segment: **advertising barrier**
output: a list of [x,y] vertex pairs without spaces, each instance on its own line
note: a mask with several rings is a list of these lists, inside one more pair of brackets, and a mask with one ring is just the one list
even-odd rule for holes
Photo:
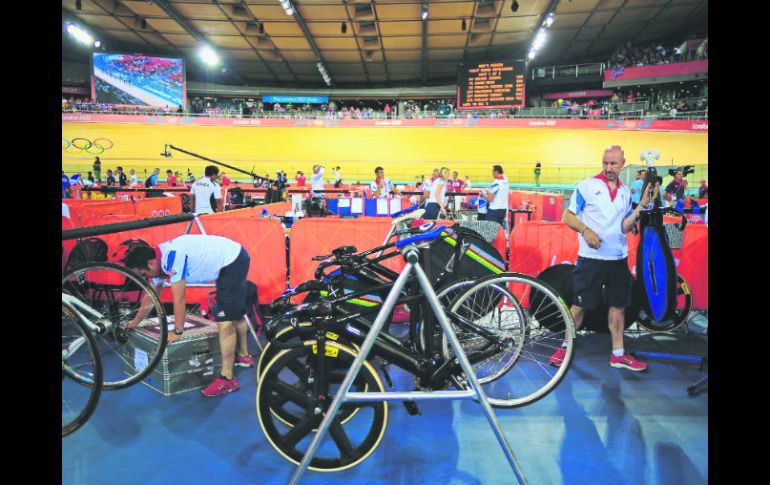
[[622,67],[612,70],[609,69],[604,71],[604,81],[620,81],[633,79],[652,78],[658,78],[688,74],[708,72],[708,59],[696,61],[662,64],[639,67]]
[[[517,224],[510,235],[510,259],[508,263],[509,271],[522,273],[532,276],[536,276],[549,267],[559,264],[576,264],[579,246],[577,233],[561,222],[530,221]],[[687,224],[685,230],[681,249],[671,249],[678,271],[690,285],[693,296],[693,310],[708,310],[708,227],[703,224]],[[636,253],[640,236],[627,233],[629,270],[635,275],[636,269]],[[666,218],[666,222],[673,222],[675,218]]]
[[103,114],[78,113],[62,113],[62,122],[135,124],[160,125],[219,126],[250,127],[332,128],[379,127],[430,127],[463,128],[471,127],[486,128],[553,128],[599,130],[630,130],[704,132],[708,131],[708,121],[664,120],[601,120],[567,119],[513,118],[508,119],[490,118],[475,118],[470,117],[445,119],[292,119],[224,118]]

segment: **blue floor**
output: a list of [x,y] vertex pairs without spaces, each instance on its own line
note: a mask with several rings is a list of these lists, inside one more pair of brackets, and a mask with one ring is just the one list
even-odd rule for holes
[[[650,359],[649,371],[639,374],[608,367],[609,335],[591,333],[577,337],[575,360],[568,374],[555,391],[540,401],[520,409],[497,410],[497,415],[530,484],[651,484],[690,485],[707,483],[708,393],[687,397],[686,388],[705,374],[694,364]],[[295,467],[273,450],[262,433],[255,412],[255,381],[253,369],[236,369],[242,390],[222,398],[204,399],[197,391],[166,398],[140,384],[128,389],[103,393],[96,412],[84,427],[62,440],[63,485],[105,484],[230,484],[238,483],[287,484]],[[512,484],[515,480],[479,405],[468,401],[420,402],[421,416],[409,416],[401,403],[391,403],[389,424],[379,448],[363,463],[347,471],[332,474],[307,471],[301,483],[394,484]],[[697,355],[707,354],[707,336],[690,333],[675,338],[628,337],[627,349]],[[407,377],[390,368],[397,387],[407,382]]]

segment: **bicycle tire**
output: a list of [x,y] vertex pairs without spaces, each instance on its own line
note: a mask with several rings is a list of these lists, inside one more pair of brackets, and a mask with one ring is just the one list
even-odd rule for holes
[[[484,298],[482,291],[486,288],[508,288],[515,297],[524,317],[524,341],[519,355],[505,373],[482,385],[490,405],[501,408],[511,408],[524,406],[543,398],[559,384],[569,369],[574,353],[575,326],[570,312],[563,299],[550,285],[530,276],[517,273],[503,273],[499,275],[492,275],[477,281],[475,285],[467,289],[452,302],[448,315],[449,319],[457,318],[460,309],[468,310],[473,302],[467,303],[472,298]],[[553,367],[549,365],[552,354],[566,343],[565,354],[560,365]]]
[[[95,324],[100,328],[95,333],[97,345],[101,353],[104,366],[104,390],[115,390],[125,388],[139,382],[150,374],[162,358],[167,341],[168,329],[168,321],[163,305],[153,287],[138,274],[122,265],[106,263],[91,263],[75,267],[62,276],[62,291],[78,299],[89,308],[96,310],[103,318],[96,319]],[[142,350],[139,355],[135,345],[142,328],[157,327],[152,333],[157,333],[149,350]],[[134,317],[141,306],[144,294],[149,297],[149,313],[138,328],[131,329],[124,328],[126,324]]]
[[[62,381],[63,385],[62,394],[63,417],[62,432],[62,437],[68,436],[76,431],[86,423],[96,409],[101,394],[103,383],[103,368],[100,354],[96,349],[96,341],[86,325],[67,302],[62,302],[62,323],[63,327],[62,338]],[[72,354],[65,355],[65,350],[82,337],[88,349],[92,370],[90,384],[73,378],[77,373],[72,368]],[[80,388],[88,388],[89,392],[85,404],[80,411],[75,413],[74,418],[70,421],[65,422],[64,414],[65,396],[70,393],[64,390],[66,378],[70,378]],[[80,356],[85,356],[86,352],[75,352]],[[78,367],[84,365],[79,362]],[[76,335],[68,335],[74,332]]]
[[[499,297],[490,298],[485,306],[489,307],[487,313],[473,320],[474,324],[479,325],[486,330],[499,335],[507,334],[508,337],[513,339],[514,345],[509,347],[510,351],[501,366],[487,370],[483,375],[479,375],[479,371],[487,366],[499,354],[472,364],[477,371],[477,377],[480,384],[487,384],[500,378],[513,366],[518,359],[524,346],[526,331],[526,318],[518,300],[505,286],[495,285],[488,285],[487,288],[493,288],[499,293]],[[460,329],[457,325],[453,325],[456,335],[466,354],[484,347],[490,342],[476,332]],[[454,353],[450,347],[447,335],[443,334],[441,338],[441,351],[443,360],[449,360],[454,358]],[[512,318],[507,321],[507,333],[500,329],[504,313]],[[454,308],[454,300],[459,299],[462,294],[456,296],[449,306],[454,309],[452,315],[456,316],[460,308]],[[469,318],[466,311],[463,317]],[[449,318],[450,324],[453,324],[453,319]]]
[[[274,395],[279,394],[281,388],[285,394],[292,386],[285,377],[283,381],[278,378],[288,363],[304,356],[312,357],[311,349],[317,343],[313,340],[304,342],[303,347],[293,349],[283,350],[274,357],[265,369],[263,377],[258,384],[256,401],[257,415],[261,428],[269,443],[285,458],[297,466],[305,454],[296,447],[299,443],[306,443],[305,438],[316,430],[321,421],[323,412],[316,414],[313,408],[321,404],[312,400],[316,398],[308,387],[309,396],[300,392],[291,393],[292,399],[309,402],[295,404],[300,410],[304,405],[305,412],[301,422],[282,433],[274,420],[271,403]],[[355,412],[356,417],[365,422],[367,415],[371,415],[372,421],[370,426],[359,422],[353,423],[348,428],[359,435],[364,434],[359,445],[354,446],[338,415],[330,428],[326,439],[333,441],[340,456],[320,456],[329,452],[329,447],[324,448],[323,444],[309,466],[310,470],[325,472],[341,471],[357,465],[370,456],[381,443],[388,421],[388,402],[379,401],[367,403],[345,403],[340,407],[371,408],[371,413]],[[384,392],[384,386],[376,370],[368,361],[365,361],[356,379],[365,381],[368,389],[372,389],[376,392]],[[349,366],[358,354],[350,347],[334,342],[326,342],[327,350],[337,349],[333,358],[342,358]],[[323,402],[330,406],[334,396],[328,395]],[[343,452],[341,447],[351,448]],[[297,375],[297,382],[303,382]]]
[[690,288],[687,282],[681,275],[677,274],[676,290],[677,296],[677,307],[670,317],[659,322],[654,322],[642,308],[637,315],[636,321],[639,325],[649,331],[659,333],[665,333],[674,331],[687,322],[692,309],[692,296]]

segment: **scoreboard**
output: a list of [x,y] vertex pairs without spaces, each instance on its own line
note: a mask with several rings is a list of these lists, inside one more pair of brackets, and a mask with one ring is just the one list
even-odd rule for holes
[[458,64],[457,109],[498,109],[518,107],[523,107],[525,102],[525,68],[524,61],[506,61],[502,62],[471,63],[473,64],[462,63]]

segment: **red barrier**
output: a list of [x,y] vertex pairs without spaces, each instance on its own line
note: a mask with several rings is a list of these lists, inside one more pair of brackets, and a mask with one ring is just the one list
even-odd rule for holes
[[107,200],[85,200],[71,199],[66,202],[69,208],[72,222],[74,227],[84,227],[83,221],[87,219],[91,219],[96,216],[109,215],[131,215],[135,214],[135,209],[132,201]]
[[[360,251],[380,246],[391,227],[391,219],[378,217],[360,217],[354,220],[350,220],[335,218],[304,218],[293,224],[290,236],[290,286],[294,287],[303,282],[314,278],[314,272],[320,262],[312,261],[313,256],[330,254],[332,250],[340,246],[353,245]],[[404,266],[403,258],[396,256],[383,261],[383,265],[395,271],[400,271]]]
[[693,296],[693,310],[708,310],[708,227],[703,224],[688,224],[685,228],[682,248],[678,260],[677,272],[688,282]]
[[509,271],[522,273],[532,276],[536,276],[550,266],[563,263],[576,264],[578,249],[578,234],[561,222],[527,221],[515,226],[510,235],[510,242]]
[[[576,264],[579,245],[577,233],[560,222],[531,221],[516,225],[510,235],[510,259],[508,265],[510,271],[536,276],[549,267],[561,263]],[[693,310],[708,310],[708,253],[707,226],[700,224],[688,224],[685,229],[682,249],[672,249],[678,272],[687,280],[693,295]],[[636,277],[636,255],[640,237],[628,232],[627,236],[628,248],[628,262],[631,273]],[[671,222],[678,219],[670,218]]]
[[139,219],[154,217],[159,217],[182,213],[182,206],[180,197],[154,197],[152,198],[136,200],[134,202],[136,213]]
[[[286,275],[287,271],[285,253],[285,232],[278,220],[241,217],[228,217],[226,212],[221,215],[202,216],[200,220],[207,234],[222,236],[237,242],[242,245],[251,258],[248,279],[258,286],[259,300],[260,304],[268,304],[285,291],[286,287]],[[198,233],[197,227],[195,224],[190,233]]]

